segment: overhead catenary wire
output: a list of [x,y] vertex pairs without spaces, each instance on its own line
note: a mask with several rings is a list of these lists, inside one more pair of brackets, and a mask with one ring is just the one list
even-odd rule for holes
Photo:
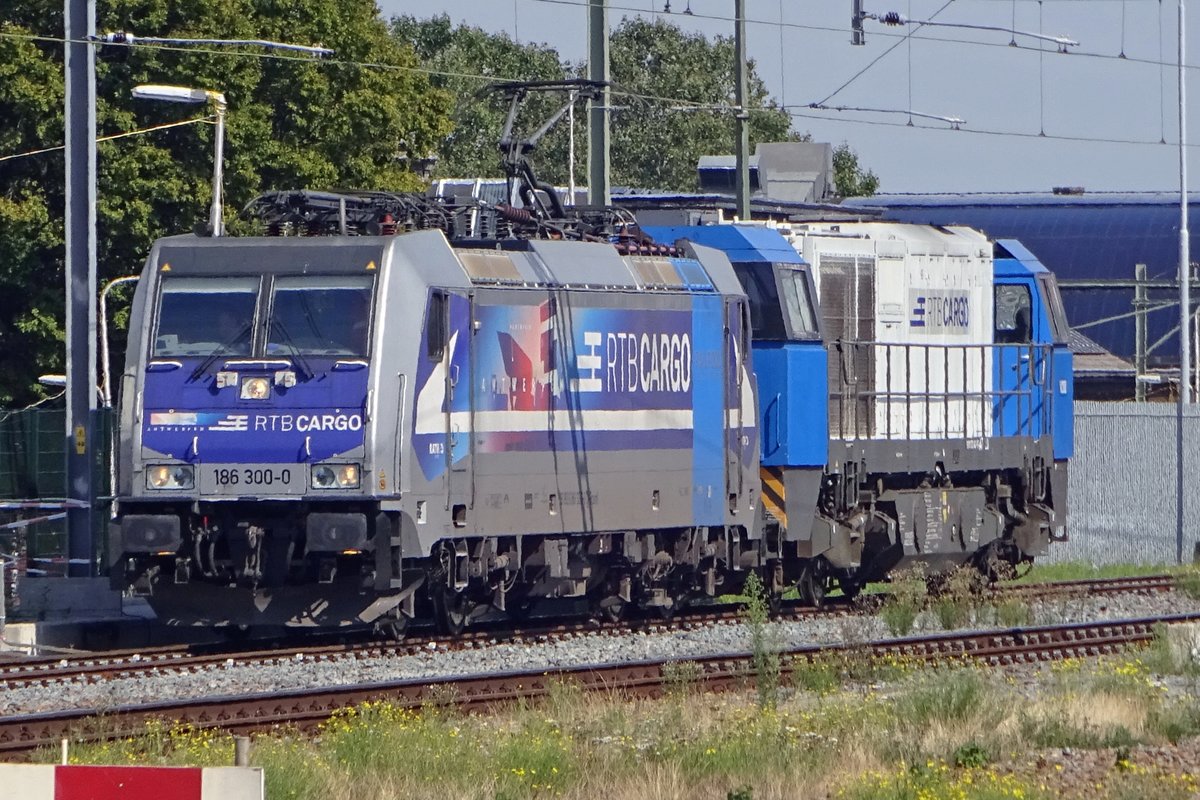
[[[387,71],[410,72],[434,76],[493,82],[502,76],[441,70],[418,66],[329,58],[316,61],[309,56],[239,50],[208,49],[201,47],[178,47],[136,41],[117,46],[136,47],[194,54],[203,53],[232,57],[252,58],[282,61],[298,61],[314,65],[349,66]],[[1165,135],[1157,142],[1134,139],[1061,135],[1049,136],[1018,131],[1006,131],[974,127],[963,131],[981,135],[1055,139],[1069,141],[1134,145],[1165,144]],[[611,94],[633,100],[677,106],[701,107],[707,104],[688,99],[633,92],[614,87]],[[1008,47],[1007,44],[917,36],[918,31],[907,31],[902,34],[878,34],[895,36],[902,41],[913,38],[932,42]],[[813,119],[850,124],[895,125],[881,121],[811,115],[788,110],[791,117]],[[747,19],[751,22],[810,30],[846,33],[848,29],[790,23],[783,20],[769,21]],[[0,30],[0,37],[16,38],[58,44],[67,42],[65,38]],[[583,7],[584,3],[577,0],[531,0],[537,2]],[[1120,56],[1073,51],[1070,57],[1092,57],[1118,59]],[[1160,60],[1125,58],[1126,63],[1166,64]],[[732,18],[715,15],[693,14],[696,18],[728,20]],[[627,6],[609,6],[618,9],[646,13],[644,9]],[[946,130],[939,127],[921,125],[905,126],[919,129]],[[779,106],[786,109],[809,108],[814,104]],[[1200,69],[1200,66],[1186,65],[1185,69]],[[1018,46],[1018,49],[1040,50]],[[760,110],[771,110],[769,105]]]
[[[198,123],[215,122],[215,116],[209,115],[145,128],[97,137],[96,142],[105,142]],[[64,150],[66,145],[58,145],[24,152],[0,156],[0,162],[4,162]]]

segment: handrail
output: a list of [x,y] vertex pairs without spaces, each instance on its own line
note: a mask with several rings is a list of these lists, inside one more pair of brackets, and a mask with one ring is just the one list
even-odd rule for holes
[[969,344],[916,343],[840,340],[833,344],[838,356],[831,358],[829,421],[832,439],[972,439],[1015,436],[1041,437],[1051,433],[1053,388],[1053,345],[1030,343]]

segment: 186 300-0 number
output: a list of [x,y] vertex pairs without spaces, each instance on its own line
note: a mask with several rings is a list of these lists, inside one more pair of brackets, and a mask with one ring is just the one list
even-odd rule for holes
[[214,482],[219,486],[253,486],[272,485],[278,483],[289,484],[291,480],[291,470],[286,468],[275,469],[269,468],[218,468],[213,471]]

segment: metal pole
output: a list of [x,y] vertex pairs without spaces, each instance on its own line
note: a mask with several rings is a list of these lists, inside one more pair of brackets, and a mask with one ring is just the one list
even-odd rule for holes
[[95,77],[94,54],[89,38],[95,35],[95,0],[64,0],[65,58],[65,233],[65,324],[67,400],[66,407],[66,497],[74,503],[66,510],[68,576],[90,576],[93,571],[93,495],[91,453],[93,420],[96,407],[96,166]]
[[736,200],[738,217],[747,222],[751,217],[750,204],[748,98],[746,52],[745,0],[735,0],[735,77],[736,81],[735,98],[737,107],[735,120],[736,130]]
[[111,369],[109,351],[107,307],[107,299],[112,289],[119,285],[139,280],[138,275],[120,277],[108,282],[101,291],[99,304],[100,310],[100,337],[101,359],[100,366],[102,371],[100,384],[102,401],[105,408],[112,408],[111,377]]
[[1147,264],[1135,264],[1135,282],[1134,299],[1135,323],[1135,401],[1140,402],[1146,401],[1146,385],[1142,378],[1146,375],[1147,361],[1147,321],[1148,293],[1145,283],[1147,275]]
[[[589,154],[588,158],[589,178],[588,203],[593,206],[607,206],[611,203],[610,182],[610,91],[606,84],[600,91],[599,97],[589,101]],[[609,48],[607,8],[607,0],[589,0],[589,53],[588,76],[590,80],[609,82]]]
[[1176,537],[1177,563],[1182,563],[1185,519],[1184,458],[1185,409],[1190,402],[1191,381],[1190,326],[1190,270],[1186,135],[1185,44],[1185,0],[1178,0],[1178,50],[1179,140],[1180,201],[1179,279],[1180,307],[1180,361],[1181,369],[1177,410],[1176,487]]
[[212,237],[219,237],[223,235],[222,191],[223,169],[223,151],[226,104],[223,99],[213,99],[216,116],[216,129],[215,133],[212,199],[209,223]]

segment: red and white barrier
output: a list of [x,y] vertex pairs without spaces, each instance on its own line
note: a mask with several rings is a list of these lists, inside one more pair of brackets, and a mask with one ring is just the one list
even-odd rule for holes
[[0,800],[265,800],[262,768],[236,767],[199,768],[189,767],[101,766],[0,764]]

